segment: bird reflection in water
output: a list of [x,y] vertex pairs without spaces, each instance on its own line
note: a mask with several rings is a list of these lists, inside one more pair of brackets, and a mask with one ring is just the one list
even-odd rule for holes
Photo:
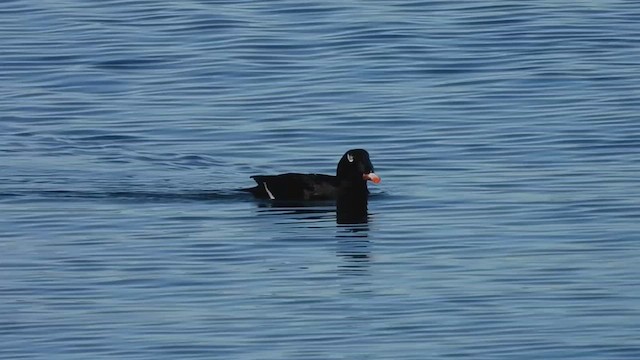
[[277,212],[281,214],[300,215],[302,219],[311,220],[326,218],[335,212],[336,217],[336,223],[342,225],[348,225],[367,224],[369,220],[366,199],[364,203],[356,203],[349,201],[343,201],[339,199],[334,203],[329,201],[319,202],[289,201],[279,201],[259,202],[257,206],[265,212]]
[[339,265],[339,271],[346,274],[355,275],[364,275],[370,266],[371,256],[371,243],[368,237],[370,227],[366,224],[358,224],[356,225],[340,226],[336,235],[338,248],[335,254],[344,260],[344,264]]
[[370,252],[371,243],[369,239],[369,216],[365,200],[364,206],[352,206],[352,202],[343,203],[338,199],[335,204],[331,202],[311,202],[271,201],[258,203],[261,212],[282,215],[290,215],[286,217],[289,221],[292,216],[299,220],[305,221],[314,220],[326,220],[335,214],[335,220],[338,225],[336,237],[337,243],[336,255],[345,261],[338,266],[341,273],[352,275],[364,275],[370,264],[371,257]]

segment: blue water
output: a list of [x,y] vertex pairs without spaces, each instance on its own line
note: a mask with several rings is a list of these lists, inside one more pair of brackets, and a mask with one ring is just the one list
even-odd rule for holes
[[[635,1],[386,1],[147,1],[12,0],[0,6],[0,359],[640,359],[640,81],[640,5]],[[312,204],[306,207],[277,207],[234,190],[253,185],[249,175],[288,172],[331,173],[347,148],[367,148],[383,183],[372,186],[367,224],[338,225],[332,204]]]

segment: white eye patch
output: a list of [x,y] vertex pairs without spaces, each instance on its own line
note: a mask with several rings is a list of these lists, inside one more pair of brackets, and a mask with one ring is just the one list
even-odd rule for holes
[[349,153],[347,153],[347,159],[351,164],[354,160],[353,156]]

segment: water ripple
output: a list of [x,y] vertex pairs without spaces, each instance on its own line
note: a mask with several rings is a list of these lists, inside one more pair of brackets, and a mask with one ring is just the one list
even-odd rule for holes
[[[1,291],[0,354],[8,358],[116,358],[362,359],[484,358],[635,359],[640,355],[637,247],[639,207],[638,154],[640,93],[636,78],[640,55],[637,5],[631,1],[562,3],[412,1],[343,3],[203,1],[179,2],[111,0],[96,3],[8,0],[0,10],[3,47],[0,57],[0,185]],[[288,172],[333,173],[342,153],[357,146],[368,149],[383,183],[371,187],[368,224],[337,225],[333,204],[277,205],[258,201],[234,190],[253,185],[250,174]]]

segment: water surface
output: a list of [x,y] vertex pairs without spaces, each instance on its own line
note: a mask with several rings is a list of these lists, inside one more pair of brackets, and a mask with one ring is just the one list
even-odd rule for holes
[[[553,1],[448,2],[434,1],[358,2],[115,1],[11,1],[0,8],[0,272],[0,356],[13,359],[212,359],[636,359],[640,357],[640,251],[637,242],[640,231],[640,165],[639,6],[633,1],[594,1],[563,4]],[[252,185],[249,175],[288,172],[333,173],[340,156],[349,148],[367,148],[383,183],[372,187],[367,224],[338,225],[332,204],[280,207],[234,191]]]

